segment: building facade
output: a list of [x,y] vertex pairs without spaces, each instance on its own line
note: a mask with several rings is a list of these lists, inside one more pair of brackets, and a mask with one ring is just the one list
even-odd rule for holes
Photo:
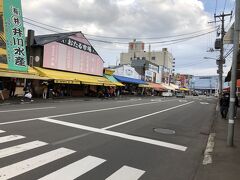
[[147,61],[151,64],[158,66],[161,76],[161,82],[166,83],[167,83],[171,82],[171,78],[173,69],[173,61],[174,59],[172,55],[168,50],[167,48],[163,48],[162,51],[151,51],[149,46],[149,51],[145,51],[145,46],[144,42],[134,40],[134,41],[129,43],[129,45],[128,52],[120,54],[120,63],[121,65],[128,64],[133,65],[131,64],[136,64],[136,61],[139,61],[139,63]]

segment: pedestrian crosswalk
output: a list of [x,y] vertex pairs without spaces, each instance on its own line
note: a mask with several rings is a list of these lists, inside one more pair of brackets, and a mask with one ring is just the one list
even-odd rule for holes
[[[31,171],[43,166],[47,166],[47,164],[57,161],[63,161],[64,158],[73,154],[77,152],[67,148],[61,147],[50,151],[19,161],[12,164],[7,165],[4,167],[0,167],[0,180],[4,180],[12,178],[16,178],[20,175],[31,172]],[[72,180],[77,178],[87,173],[101,165],[107,163],[107,160],[93,156],[89,155],[85,157],[67,165],[47,174],[42,177],[32,177],[32,179],[47,180]],[[2,158],[7,158],[10,156],[15,155],[35,149],[49,145],[48,143],[41,141],[37,140],[35,141],[27,142],[22,144],[18,144],[13,146],[0,149],[0,165]],[[125,165],[110,175],[107,175],[106,180],[136,180],[140,178],[145,172],[145,171]],[[6,132],[0,129],[0,144],[8,146],[8,142],[12,141],[17,143],[17,139],[18,140],[26,138],[25,136],[17,135],[12,135],[2,136]]]

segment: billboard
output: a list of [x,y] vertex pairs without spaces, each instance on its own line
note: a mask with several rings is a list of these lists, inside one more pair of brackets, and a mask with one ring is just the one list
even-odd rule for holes
[[8,69],[12,70],[21,71],[28,71],[27,60],[26,55],[25,34],[24,36],[23,22],[22,13],[21,0],[4,0],[2,1],[3,5],[4,29],[5,30],[7,54]]
[[88,74],[94,75],[98,75],[102,76],[103,74],[103,62],[101,58],[97,53],[93,47],[86,41],[85,37],[79,34],[75,36],[67,37],[58,41],[52,42],[48,44],[44,45],[43,66],[43,67],[48,68],[73,72]]
[[115,69],[114,75],[122,76],[136,79],[141,79],[141,76],[136,72],[135,68],[134,68],[129,65],[124,65]]

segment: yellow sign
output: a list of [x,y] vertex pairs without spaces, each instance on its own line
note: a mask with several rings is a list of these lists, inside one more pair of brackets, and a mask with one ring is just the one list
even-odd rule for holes
[[106,69],[104,70],[104,74],[109,75],[113,75],[113,74],[115,71],[116,70]]

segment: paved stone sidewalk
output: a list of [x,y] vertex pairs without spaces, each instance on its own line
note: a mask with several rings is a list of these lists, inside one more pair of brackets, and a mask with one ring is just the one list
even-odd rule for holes
[[240,178],[240,117],[240,109],[238,109],[238,117],[235,122],[235,130],[234,143],[234,147],[228,147],[227,144],[227,139],[228,121],[224,119],[221,118],[219,114],[217,118],[216,118],[213,124],[212,133],[216,133],[213,154],[212,159],[212,163],[207,165],[203,165],[201,164],[197,173],[195,177],[195,180],[239,180]]

